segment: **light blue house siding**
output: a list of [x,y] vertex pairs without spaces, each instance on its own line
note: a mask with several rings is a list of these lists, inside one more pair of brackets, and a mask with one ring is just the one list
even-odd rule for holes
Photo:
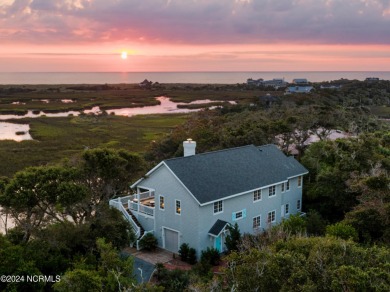
[[[154,224],[153,228],[148,229],[144,227],[146,231],[153,230],[155,235],[158,240],[158,245],[163,248],[166,248],[163,235],[164,229],[168,229],[179,233],[178,242],[178,247],[183,243],[191,243],[191,246],[197,249],[199,248],[198,241],[199,243],[199,222],[200,212],[199,205],[180,182],[174,176],[165,165],[162,165],[152,173],[153,175],[143,180],[141,184],[137,187],[153,190],[155,191],[155,211]],[[139,222],[143,225],[147,217],[141,213],[138,218]],[[164,196],[164,209],[161,211],[159,204],[160,196]],[[179,216],[176,212],[176,201],[180,201],[181,213]],[[170,251],[177,252],[177,250],[172,250]]]
[[[160,167],[153,172],[153,176],[144,179],[138,187],[155,191],[155,200],[156,202],[154,219],[141,213],[137,218],[146,230],[153,230],[155,235],[158,240],[158,245],[162,248],[166,248],[164,240],[164,236],[163,232],[167,229],[178,232],[178,248],[183,243],[187,243],[196,249],[199,257],[201,250],[205,250],[208,247],[216,247],[216,240],[221,240],[222,244],[224,243],[224,234],[218,239],[209,235],[209,231],[217,219],[223,220],[233,225],[237,221],[242,233],[254,233],[259,232],[265,229],[270,225],[267,221],[269,212],[275,211],[275,224],[288,215],[284,215],[286,204],[289,204],[289,214],[296,214],[299,210],[296,208],[298,200],[302,200],[302,194],[301,187],[297,186],[298,181],[297,177],[289,179],[290,190],[286,190],[287,179],[283,182],[274,184],[275,188],[275,195],[270,197],[269,194],[269,186],[261,188],[261,199],[254,201],[254,191],[253,191],[223,199],[223,211],[214,215],[214,202],[201,206],[195,199],[166,166],[162,164]],[[260,228],[253,229],[253,218],[260,215]],[[244,216],[240,219],[236,220],[234,214],[243,210]],[[180,216],[176,212],[176,201],[180,201],[181,212]],[[160,196],[164,196],[164,209],[161,210],[159,204]],[[284,184],[284,190],[282,193],[282,184]],[[170,250],[176,253],[177,250]]]
[[[204,249],[208,247],[214,247],[214,241],[210,241],[210,237],[208,231],[217,219],[223,220],[233,225],[237,223],[240,229],[241,233],[256,233],[265,230],[270,224],[268,221],[268,213],[275,210],[275,222],[271,224],[281,223],[282,219],[287,217],[292,214],[296,214],[301,211],[297,209],[297,201],[300,200],[300,206],[302,203],[302,180],[300,188],[298,185],[298,177],[289,179],[290,189],[286,190],[287,179],[284,183],[278,183],[274,184],[275,188],[275,196],[269,197],[269,186],[261,188],[261,199],[254,201],[254,191],[249,192],[223,200],[223,211],[214,215],[214,203],[209,204],[200,208],[199,226],[205,226],[204,230],[200,230],[200,248]],[[253,218],[260,216],[260,228],[253,229]],[[243,217],[238,219],[234,218],[237,212],[243,212]],[[286,204],[290,204],[287,216],[285,213]],[[284,190],[282,193],[282,184],[284,184]]]
[[[277,224],[285,217],[299,212],[302,204],[302,176],[308,171],[293,158],[285,156],[275,145],[266,145],[258,147],[251,145],[246,146],[167,160],[163,161],[132,186],[137,189],[138,194],[145,190],[149,190],[152,195],[146,198],[139,195],[131,196],[132,202],[136,202],[139,206],[128,211],[135,216],[146,231],[153,231],[160,247],[177,253],[181,244],[187,243],[196,250],[199,258],[201,251],[209,247],[214,247],[223,252],[227,225],[233,225],[236,221],[242,233],[254,233],[261,232],[272,224]],[[141,212],[141,204],[148,205],[148,212]],[[165,206],[159,206],[161,197]],[[154,208],[149,204],[154,200]],[[258,226],[254,227],[254,218]]]

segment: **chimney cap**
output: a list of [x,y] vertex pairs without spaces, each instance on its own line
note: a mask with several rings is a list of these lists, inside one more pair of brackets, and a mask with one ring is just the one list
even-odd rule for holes
[[191,143],[193,142],[193,139],[189,138],[185,141]]

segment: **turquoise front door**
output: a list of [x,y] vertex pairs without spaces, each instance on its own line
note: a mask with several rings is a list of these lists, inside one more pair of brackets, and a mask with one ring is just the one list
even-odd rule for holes
[[217,249],[221,254],[222,250],[221,237],[221,235],[219,235],[219,236],[215,238],[215,242],[214,246],[216,250]]

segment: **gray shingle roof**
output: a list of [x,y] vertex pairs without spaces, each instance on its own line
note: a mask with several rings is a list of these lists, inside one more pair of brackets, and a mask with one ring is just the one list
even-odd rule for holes
[[229,223],[225,221],[218,219],[211,228],[208,233],[213,236],[218,237],[219,235],[223,230],[226,226],[227,225],[229,225]]
[[164,161],[168,167],[172,170],[179,179],[196,198],[200,204],[204,204],[237,194],[274,184],[287,180],[287,178],[307,173],[306,169],[292,157],[288,157],[274,145],[266,145],[258,147],[251,145],[246,146],[211,152],[184,157],[169,159]]

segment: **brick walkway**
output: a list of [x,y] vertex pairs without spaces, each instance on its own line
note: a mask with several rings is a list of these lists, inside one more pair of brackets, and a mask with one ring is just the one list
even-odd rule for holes
[[157,248],[156,251],[138,251],[134,248],[126,248],[124,251],[129,254],[133,255],[133,256],[143,260],[154,265],[158,263],[166,263],[174,259],[173,254],[173,253],[166,250],[161,249]]
[[137,251],[136,248],[127,248],[123,251],[135,257],[153,265],[159,263],[163,263],[165,267],[169,270],[177,269],[186,270],[190,270],[192,266],[187,263],[181,261],[178,255],[175,255],[171,252],[158,248],[154,252],[148,251]]

